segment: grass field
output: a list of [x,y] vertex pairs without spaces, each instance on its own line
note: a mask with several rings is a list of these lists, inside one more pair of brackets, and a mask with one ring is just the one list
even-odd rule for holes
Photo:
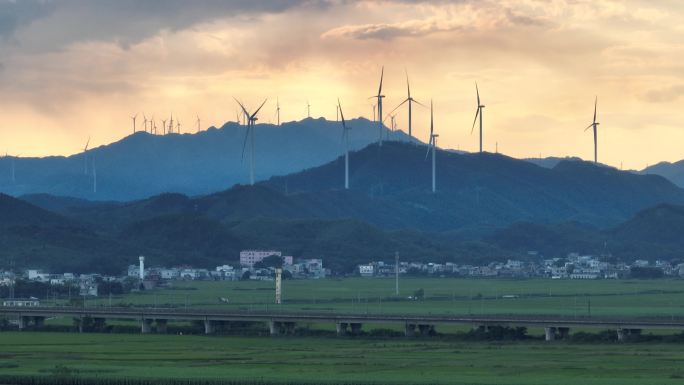
[[45,375],[68,372],[75,376],[154,378],[207,378],[285,380],[323,383],[332,381],[373,382],[388,384],[428,383],[459,384],[592,384],[639,385],[681,383],[684,372],[681,363],[684,358],[684,349],[675,344],[652,345],[642,344],[601,345],[539,342],[485,343],[446,342],[437,340],[387,340],[293,337],[274,338],[92,334],[7,332],[0,334],[0,374]]
[[[684,317],[684,280],[612,280],[486,279],[406,278],[401,280],[401,301],[394,300],[394,279],[351,279],[297,280],[284,282],[284,303],[276,308],[285,311],[306,311],[421,314],[545,314],[572,316],[613,316],[620,317],[641,316]],[[274,283],[252,281],[224,282],[175,281],[170,289],[158,289],[111,298],[112,305],[123,304],[192,307],[250,310],[274,310]],[[422,287],[426,298],[421,301],[411,301],[406,298]],[[111,300],[107,297],[88,301],[89,306],[107,306]],[[220,303],[219,297],[227,298],[229,303]]]

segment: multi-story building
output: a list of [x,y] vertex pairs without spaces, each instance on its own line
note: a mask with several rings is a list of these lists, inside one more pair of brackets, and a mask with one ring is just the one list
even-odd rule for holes
[[282,252],[273,250],[245,250],[240,252],[240,265],[248,267],[253,267],[257,263],[270,256],[277,256],[282,258],[285,265],[293,265],[293,256],[282,256]]

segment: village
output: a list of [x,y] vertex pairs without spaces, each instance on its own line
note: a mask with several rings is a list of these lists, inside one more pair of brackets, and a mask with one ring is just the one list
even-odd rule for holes
[[[13,284],[18,280],[41,283],[57,288],[68,288],[68,295],[94,297],[169,286],[174,281],[242,281],[247,280],[274,281],[276,268],[282,268],[284,279],[322,279],[328,277],[341,277],[358,276],[368,278],[393,277],[397,275],[420,277],[487,278],[592,279],[612,279],[684,277],[684,263],[675,263],[668,261],[658,261],[651,263],[645,260],[636,260],[631,263],[618,262],[612,263],[597,257],[572,253],[565,258],[542,259],[540,263],[509,259],[505,262],[494,262],[483,265],[401,261],[375,261],[357,265],[353,273],[343,273],[325,268],[322,259],[296,259],[276,250],[245,250],[240,252],[239,263],[219,265],[212,269],[187,266],[165,267],[145,267],[145,257],[139,257],[138,264],[132,264],[119,276],[95,274],[51,273],[36,269],[28,269],[21,272],[0,271],[0,287],[8,288],[6,298],[13,298]],[[54,296],[61,290],[53,290]]]

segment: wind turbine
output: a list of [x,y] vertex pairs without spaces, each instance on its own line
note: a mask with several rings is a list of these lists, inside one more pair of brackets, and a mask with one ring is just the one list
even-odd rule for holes
[[432,153],[432,192],[435,193],[436,191],[436,138],[440,135],[434,134],[433,117],[433,103],[431,99],[430,112],[430,137],[428,146],[428,150],[426,154],[426,160],[431,151]]
[[136,119],[138,115],[137,112],[135,115],[131,117],[133,124],[133,133],[137,132],[136,131]]
[[310,112],[310,108],[311,106],[308,100],[307,101],[307,117],[309,118],[311,117]]
[[16,182],[15,167],[15,158],[19,156],[20,155],[12,156],[8,155],[7,151],[5,157],[5,158],[10,160],[10,177],[12,182],[14,183]]
[[144,120],[144,131],[147,132],[147,123],[148,121],[145,115],[146,114],[143,114]]
[[176,132],[179,134],[181,133],[181,123],[179,119],[177,119],[176,122],[176,128],[177,128]]
[[96,194],[97,192],[97,175],[95,163],[95,159],[93,157],[92,161],[93,179],[93,193]]
[[200,124],[201,122],[199,117],[197,114],[197,132],[200,132],[200,126],[201,128]]
[[260,110],[266,103],[267,99],[266,98],[256,111],[252,114],[250,114],[240,101],[234,98],[239,105],[242,109],[244,114],[248,117],[247,123],[248,123],[244,142],[242,155],[244,160],[244,155],[247,144],[248,138],[250,142],[250,185],[254,185],[255,180],[254,171],[254,156],[255,152],[254,145],[254,130],[255,122],[258,120],[256,116]]
[[482,116],[483,112],[482,110],[485,106],[481,104],[477,83],[475,83],[476,87],[477,99],[477,108],[475,118],[471,130],[471,134],[472,134],[479,115],[479,152],[482,153],[483,151],[483,129]]
[[594,111],[593,120],[591,124],[585,128],[585,131],[593,127],[594,147],[594,162],[597,163],[597,127],[600,123],[599,124],[596,120],[597,116],[597,96],[595,99],[595,107]]
[[406,71],[407,89],[407,94],[408,94],[407,98],[391,111],[390,114],[391,114],[404,104],[408,102],[408,133],[410,138],[412,138],[412,103],[416,103],[421,106],[425,107],[423,104],[412,98],[410,91],[410,85],[408,75]]
[[276,110],[277,120],[277,126],[280,126],[280,109],[279,100],[277,97],[277,106]]
[[342,136],[345,152],[345,171],[344,188],[348,190],[349,188],[349,131],[352,127],[347,127],[342,110],[341,104],[338,97],[338,110],[341,116],[343,129]]
[[382,131],[383,127],[382,118],[382,100],[385,96],[382,93],[382,86],[384,74],[384,65],[381,70],[381,77],[378,92],[378,94],[370,97],[371,98],[377,98],[377,106],[379,121],[378,120],[379,126],[379,146],[382,146]]
[[168,132],[169,134],[173,133],[174,124],[172,112],[171,114],[169,123]]
[[164,136],[166,133],[166,124],[167,120],[163,119],[160,121],[162,122],[163,134]]
[[84,155],[84,175],[87,175],[87,170],[88,172],[87,165],[87,154],[90,138],[91,137],[89,137],[83,151]]

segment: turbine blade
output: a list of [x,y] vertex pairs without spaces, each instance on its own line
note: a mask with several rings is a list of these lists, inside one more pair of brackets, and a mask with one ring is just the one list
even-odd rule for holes
[[250,115],[246,109],[241,102],[234,97],[233,97],[234,99],[240,106],[243,111],[244,114],[248,116]]
[[477,121],[478,116],[480,111],[479,104],[478,107],[476,111],[476,113],[471,130],[471,135],[474,131],[474,128],[475,124]]
[[253,119],[258,113],[263,106],[264,106],[267,101],[267,99],[265,99],[259,107],[254,113],[251,117]]
[[409,100],[411,98],[410,89],[410,85],[408,75],[406,68],[405,69],[406,76],[407,88],[408,96]]
[[380,85],[379,86],[378,95],[379,97],[382,93],[382,88],[384,73],[384,66],[382,66],[381,73]]
[[595,102],[595,107],[594,111],[593,122],[596,123],[597,107],[597,97],[596,95]]
[[433,136],[433,102],[431,99],[430,113],[431,111],[430,128],[430,141],[431,143],[434,137]]
[[585,133],[590,127],[591,129],[594,125],[594,123],[591,124],[584,129]]
[[245,137],[242,150],[242,158],[240,159],[244,160],[245,152],[249,135],[251,128],[251,123],[248,123],[248,126],[245,135]]
[[416,103],[421,106],[425,108],[427,108],[427,106],[414,99],[412,99],[412,102]]
[[477,101],[478,107],[478,109],[481,104],[480,99],[478,85],[477,87],[477,82],[475,83],[476,87]]
[[388,115],[392,114],[395,111],[399,108],[404,104],[410,100],[410,98],[409,100],[408,98],[403,101],[397,106],[394,109],[390,111]]

